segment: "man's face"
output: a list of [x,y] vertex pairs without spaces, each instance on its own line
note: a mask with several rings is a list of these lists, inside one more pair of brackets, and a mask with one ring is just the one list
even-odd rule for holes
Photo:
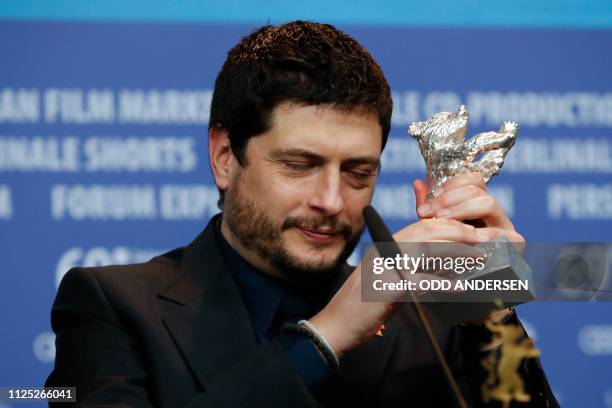
[[364,226],[361,210],[371,202],[379,164],[383,131],[374,115],[347,112],[326,106],[307,106],[285,103],[274,109],[272,129],[249,140],[246,150],[246,164],[242,168],[234,159],[229,184],[226,190],[223,219],[231,232],[230,243],[252,264],[269,273],[291,280],[306,279],[327,275],[349,256],[358,241]]

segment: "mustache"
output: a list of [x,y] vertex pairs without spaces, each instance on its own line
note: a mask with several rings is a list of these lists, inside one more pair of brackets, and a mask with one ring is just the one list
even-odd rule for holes
[[349,239],[353,234],[353,229],[350,224],[338,221],[338,219],[323,218],[319,217],[315,218],[309,217],[298,216],[296,217],[287,217],[282,225],[282,231],[295,227],[299,228],[314,229],[319,229],[324,227],[334,234],[341,234],[345,239]]

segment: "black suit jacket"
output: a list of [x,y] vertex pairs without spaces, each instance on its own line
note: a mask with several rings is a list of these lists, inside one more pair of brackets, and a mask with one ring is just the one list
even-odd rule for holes
[[[455,406],[454,398],[423,331],[409,306],[402,307],[386,325],[384,336],[375,338],[342,357],[340,372],[324,395],[323,401],[317,401],[301,381],[280,345],[274,341],[264,347],[258,347],[250,318],[236,284],[221,255],[213,228],[214,218],[202,233],[189,245],[159,256],[144,264],[71,269],[62,280],[52,311],[52,326],[57,336],[55,367],[45,386],[76,386],[78,406],[179,407],[237,407],[350,406]],[[478,362],[462,344],[459,328],[434,325],[435,333],[467,398],[476,405],[478,382],[475,372]],[[542,374],[536,387],[541,393],[541,402],[554,400]],[[337,283],[338,287],[351,270],[347,267]]]

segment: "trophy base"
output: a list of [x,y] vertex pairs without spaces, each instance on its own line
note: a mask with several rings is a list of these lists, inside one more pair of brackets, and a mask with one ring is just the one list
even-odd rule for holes
[[481,319],[489,315],[492,310],[502,307],[511,307],[535,300],[536,294],[531,269],[514,246],[505,238],[498,238],[487,243],[482,246],[487,252],[488,261],[485,268],[481,271],[458,278],[454,281],[463,281],[461,285],[467,288],[474,288],[483,287],[488,289],[482,290],[468,290],[457,292],[429,292],[419,296],[419,300],[435,319],[444,324],[457,324]]

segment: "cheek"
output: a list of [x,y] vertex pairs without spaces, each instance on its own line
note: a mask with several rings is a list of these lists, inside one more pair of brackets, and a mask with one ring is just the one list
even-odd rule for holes
[[348,189],[344,194],[345,209],[351,222],[355,223],[363,219],[362,212],[364,207],[371,204],[373,193],[373,189],[369,188],[365,188],[360,190]]
[[305,186],[295,180],[291,180],[287,181],[285,178],[271,174],[261,175],[257,172],[253,172],[243,179],[243,188],[253,200],[268,213],[277,213],[281,216],[288,214],[295,208],[300,206],[307,194]]

